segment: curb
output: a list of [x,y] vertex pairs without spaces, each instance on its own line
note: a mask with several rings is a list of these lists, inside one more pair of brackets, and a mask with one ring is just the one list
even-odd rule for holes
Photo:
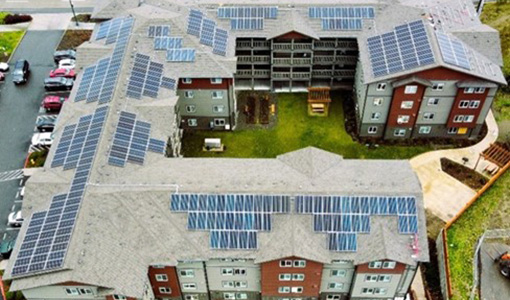
[[13,55],[17,50],[19,46],[23,40],[26,34],[27,30],[25,30],[24,29],[23,34],[21,38],[16,46],[11,53],[11,55],[10,55],[8,60],[7,61],[8,65],[10,63],[11,59],[13,56]]

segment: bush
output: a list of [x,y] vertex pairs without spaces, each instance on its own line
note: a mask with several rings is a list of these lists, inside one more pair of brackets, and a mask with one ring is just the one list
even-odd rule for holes
[[41,151],[37,151],[33,152],[30,154],[28,159],[26,168],[42,167],[44,165],[48,152],[48,150],[45,150]]
[[29,15],[10,14],[4,18],[4,23],[8,25],[10,24],[14,24],[28,22],[32,21],[32,17]]

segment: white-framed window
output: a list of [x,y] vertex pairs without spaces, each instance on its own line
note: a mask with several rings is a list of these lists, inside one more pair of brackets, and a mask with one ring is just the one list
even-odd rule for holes
[[464,93],[466,94],[470,94],[474,93],[475,88],[473,87],[468,87],[464,88]]
[[387,292],[387,288],[374,288],[374,294],[377,295],[385,295]]
[[377,126],[372,126],[368,127],[368,134],[373,134],[377,133]]
[[368,266],[371,269],[377,269],[381,268],[382,264],[382,262],[380,261],[373,261],[369,263]]
[[186,112],[191,113],[197,112],[196,111],[196,106],[194,105],[187,105],[185,106]]
[[224,119],[214,119],[214,125],[217,126],[225,126],[226,122],[226,120]]
[[447,133],[450,134],[457,134],[458,130],[458,128],[456,127],[451,127],[447,129]]
[[213,108],[213,112],[215,113],[219,113],[224,112],[225,108],[225,106],[223,105],[214,105]]
[[222,281],[222,287],[225,288],[233,288],[234,286],[234,281]]
[[374,98],[373,101],[373,105],[376,106],[381,106],[383,103],[384,99],[382,98]]
[[67,295],[71,295],[74,296],[79,295],[79,292],[77,288],[66,288],[65,290]]
[[371,120],[379,120],[381,115],[381,113],[379,112],[375,112],[371,114]]
[[390,282],[392,277],[391,275],[379,275],[378,280],[380,282]]
[[347,271],[342,269],[338,270],[332,270],[331,272],[331,276],[334,277],[346,277]]
[[80,294],[85,295],[92,295],[93,293],[92,289],[88,288],[80,288],[79,290]]
[[292,277],[292,274],[285,273],[283,274],[279,274],[279,280],[282,281],[291,281]]
[[365,295],[373,294],[374,292],[374,288],[362,288],[362,289],[361,293]]
[[223,91],[212,91],[211,96],[212,94],[212,99],[223,99],[223,95],[224,95]]
[[303,291],[303,287],[291,287],[291,292],[294,293],[302,293]]
[[236,293],[235,295],[236,299],[242,299],[240,300],[246,299],[248,298],[247,293]]
[[401,104],[401,109],[412,109],[414,102],[412,101],[402,101]]
[[159,292],[163,294],[171,294],[171,289],[168,287],[159,287]]
[[196,127],[198,124],[197,119],[187,119],[188,126],[191,127]]
[[464,115],[455,115],[453,121],[455,123],[460,123],[464,121]]
[[195,290],[197,288],[196,283],[183,283],[182,286],[183,290]]
[[113,297],[115,300],[124,300],[128,299],[126,297],[122,295],[114,294]]
[[367,282],[377,282],[378,276],[379,275],[365,275],[364,281]]
[[396,266],[396,262],[392,261],[387,261],[383,262],[382,268],[385,269],[394,269]]
[[434,119],[435,114],[433,113],[428,112],[423,114],[423,119],[427,120],[431,120]]
[[234,275],[246,275],[246,268],[233,268],[233,271]]
[[247,286],[247,281],[235,281],[234,284],[235,287],[238,288],[246,288]]
[[181,277],[185,277],[190,278],[195,276],[195,273],[193,269],[183,269],[179,271]]
[[278,292],[281,293],[290,293],[290,287],[286,286],[282,286],[278,288]]
[[466,115],[464,118],[464,123],[470,123],[474,121],[474,115]]
[[474,93],[481,94],[483,94],[485,92],[485,88],[483,87],[478,87],[474,89]]
[[280,267],[292,267],[292,260],[280,260]]
[[479,107],[480,105],[480,100],[472,100],[471,102],[470,100],[469,107],[470,108],[475,109]]
[[306,267],[306,261],[304,260],[294,260],[293,262],[293,266],[297,268],[302,268]]
[[407,94],[416,94],[418,87],[417,85],[408,85],[404,87],[406,88],[405,89],[404,93]]
[[343,287],[343,283],[334,282],[330,282],[329,284],[328,282],[328,289],[342,289]]
[[419,134],[430,134],[431,130],[431,126],[420,126],[419,130]]
[[192,83],[192,79],[190,78],[182,78],[181,82],[184,84],[190,84]]
[[235,299],[235,293],[225,292],[227,293],[223,293],[223,298],[227,300]]
[[211,78],[210,80],[212,84],[221,84],[222,82],[222,78]]
[[188,294],[186,295],[185,295],[184,299],[187,300],[198,300],[198,295],[196,294]]
[[233,275],[233,268],[222,268],[221,270],[221,274],[224,275],[229,276]]
[[410,116],[408,115],[399,115],[397,119],[397,123],[400,124],[408,123],[410,119]]
[[442,91],[444,88],[444,83],[433,83],[432,90],[437,91]]
[[194,91],[185,91],[184,94],[186,98],[193,98],[194,96]]
[[327,295],[326,299],[329,300],[340,300],[341,296],[340,298],[340,295],[333,295],[329,294],[331,295]]
[[156,274],[155,277],[156,281],[161,282],[167,282],[168,280],[168,278],[166,274]]
[[292,281],[304,281],[305,275],[303,274],[292,274]]
[[427,104],[429,106],[434,106],[438,105],[439,101],[439,99],[437,98],[429,98]]
[[344,265],[349,263],[349,261],[343,260],[334,260],[330,263],[335,264],[339,264]]
[[379,91],[384,91],[386,88],[387,84],[385,83],[378,83],[377,86],[376,90]]
[[406,132],[406,129],[395,129],[394,132],[394,136],[400,137],[405,136]]
[[459,103],[459,108],[468,108],[469,106],[470,101],[468,100],[461,100]]

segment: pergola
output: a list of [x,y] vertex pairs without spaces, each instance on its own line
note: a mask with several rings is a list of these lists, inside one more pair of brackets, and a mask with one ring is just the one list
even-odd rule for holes
[[308,95],[308,114],[312,116],[327,116],[329,111],[329,106],[331,101],[330,92],[330,87],[309,87],[308,90],[309,94]]

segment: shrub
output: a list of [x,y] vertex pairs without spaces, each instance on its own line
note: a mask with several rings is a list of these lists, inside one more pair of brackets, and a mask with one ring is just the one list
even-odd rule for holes
[[28,22],[32,21],[32,17],[29,15],[10,14],[4,18],[4,23],[7,24],[15,24],[19,23]]
[[44,165],[48,152],[48,150],[44,150],[42,151],[38,151],[32,152],[29,156],[26,168],[41,167]]

